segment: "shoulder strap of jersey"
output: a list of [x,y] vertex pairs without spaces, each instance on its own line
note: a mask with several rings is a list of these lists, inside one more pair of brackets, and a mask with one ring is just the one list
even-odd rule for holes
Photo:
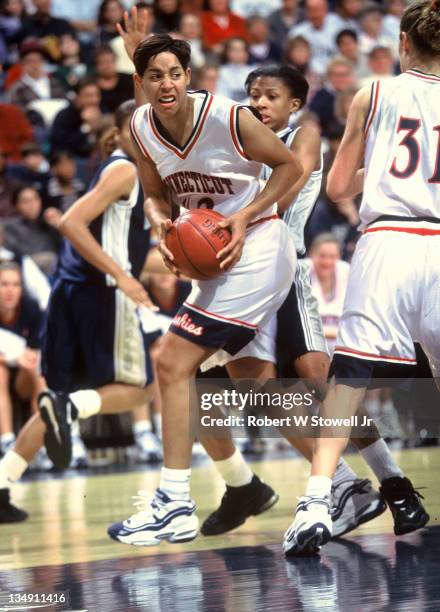
[[[130,129],[132,136],[138,147],[140,151],[147,159],[151,160],[151,156],[147,149],[147,144],[146,139],[142,138],[142,133],[148,125],[148,112],[149,104],[140,107],[136,109],[132,116],[130,123]],[[144,130],[142,130],[142,124],[144,121]]]

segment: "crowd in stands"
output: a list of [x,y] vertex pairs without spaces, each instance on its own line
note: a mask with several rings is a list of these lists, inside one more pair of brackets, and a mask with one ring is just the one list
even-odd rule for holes
[[[56,226],[61,216],[86,189],[101,160],[99,142],[101,134],[112,125],[114,111],[122,101],[133,97],[132,66],[116,28],[123,20],[123,12],[135,5],[146,13],[148,33],[166,32],[189,41],[192,49],[193,88],[204,89],[241,101],[246,99],[245,80],[250,70],[261,64],[283,62],[294,66],[305,75],[310,85],[307,106],[291,119],[294,124],[314,124],[322,133],[325,173],[330,167],[342,136],[350,104],[357,90],[377,79],[386,79],[398,74],[398,45],[400,17],[406,5],[404,0],[392,0],[376,3],[365,0],[166,0],[138,2],[131,0],[0,0],[0,262],[15,262],[21,267],[23,287],[44,309],[61,242]],[[307,246],[320,234],[331,232],[339,246],[330,246],[348,262],[357,239],[358,201],[348,200],[333,203],[325,193],[325,175],[321,193],[307,228]],[[0,303],[0,320],[6,310]]]

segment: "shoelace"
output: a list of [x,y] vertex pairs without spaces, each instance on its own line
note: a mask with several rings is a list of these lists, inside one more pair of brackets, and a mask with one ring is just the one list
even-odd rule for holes
[[160,506],[155,495],[150,492],[143,490],[139,490],[136,495],[132,496],[133,504],[138,511],[142,511],[146,510],[150,507],[152,507],[156,510],[160,510]]
[[321,505],[323,505],[329,508],[330,507],[329,500],[325,498],[307,496],[303,496],[301,497],[297,497],[298,503],[298,507],[300,504],[304,507],[300,509],[302,509],[307,510],[308,506],[313,504],[315,503]]

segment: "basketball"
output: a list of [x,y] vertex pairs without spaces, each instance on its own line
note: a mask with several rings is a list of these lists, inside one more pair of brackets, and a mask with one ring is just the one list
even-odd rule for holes
[[204,209],[195,209],[184,213],[175,221],[166,235],[166,246],[174,255],[174,263],[182,274],[196,280],[207,280],[215,278],[224,272],[220,269],[220,261],[216,257],[217,253],[227,245],[231,238],[230,230],[219,227],[218,223],[225,218],[215,211]]

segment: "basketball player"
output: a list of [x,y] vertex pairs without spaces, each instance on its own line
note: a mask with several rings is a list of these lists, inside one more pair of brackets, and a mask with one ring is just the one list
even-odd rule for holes
[[[43,345],[43,373],[50,389],[40,396],[40,414],[33,416],[19,433],[14,449],[8,452],[0,462],[0,522],[11,522],[25,519],[27,515],[9,502],[9,485],[19,479],[45,440],[49,456],[57,467],[67,467],[71,454],[70,424],[76,417],[85,418],[98,413],[117,413],[144,406],[149,401],[149,384],[152,378],[148,349],[150,338],[142,331],[136,312],[136,304],[152,308],[148,294],[137,279],[149,250],[150,228],[143,211],[143,196],[133,158],[133,144],[130,136],[129,121],[135,106],[134,102],[127,102],[120,106],[115,115],[116,127],[114,151],[99,170],[88,192],[63,217],[60,229],[72,244],[65,242],[50,299]],[[61,413],[67,417],[64,421],[57,417]]]
[[[387,82],[374,82],[371,89],[362,89],[354,98],[343,140],[330,173],[327,187],[331,198],[336,200],[363,192],[360,214],[363,235],[356,248],[333,361],[336,385],[324,402],[323,413],[354,414],[365,393],[365,388],[378,364],[384,366],[416,364],[414,341],[419,341],[430,360],[433,375],[438,377],[440,372],[440,337],[437,316],[440,261],[440,214],[439,201],[440,166],[439,141],[440,108],[437,102],[440,91],[440,4],[424,1],[409,5],[402,16],[400,42],[401,75]],[[305,496],[299,501],[294,522],[285,534],[284,549],[287,555],[314,553],[332,537],[329,501],[331,480],[348,438],[339,433],[337,438],[319,438],[315,447],[311,474]],[[411,484],[405,479],[393,485],[393,515],[406,514],[424,524],[430,519]],[[396,535],[408,532],[406,521],[401,521]],[[365,150],[365,169],[360,169]]]
[[[305,260],[304,229],[319,194],[322,176],[321,138],[313,127],[288,127],[291,115],[303,107],[307,99],[308,83],[301,73],[291,66],[275,66],[260,67],[248,75],[246,86],[251,105],[258,110],[264,123],[278,135],[301,161],[304,170],[302,175],[278,203],[278,208],[294,237],[298,260],[294,283],[286,299],[277,314],[277,363],[278,375],[286,377],[296,375],[318,390],[319,400],[323,400],[327,391],[327,381],[330,364],[317,301],[312,294],[309,263]],[[333,536],[339,536],[380,515],[386,507],[379,494],[374,491],[369,480],[359,478],[341,458],[333,479],[332,494]],[[392,509],[393,498],[388,499],[388,488],[399,478],[403,482],[403,474],[377,431],[375,437],[352,440],[378,478],[383,496]],[[237,491],[233,496],[228,489],[218,509],[207,518],[202,526],[203,535],[214,535],[226,531],[234,526],[240,513],[237,503]],[[274,362],[274,356],[270,337],[264,334],[257,353],[246,347],[238,354],[242,359],[253,355]],[[287,436],[289,442],[308,459],[312,458],[313,440]],[[414,529],[421,527],[418,517],[411,518],[400,511],[395,518],[396,523],[404,519],[407,529],[411,523]],[[263,176],[266,180],[270,176],[271,168],[263,167]],[[229,370],[235,369],[236,361],[228,363]],[[249,358],[246,364],[249,369]]]

